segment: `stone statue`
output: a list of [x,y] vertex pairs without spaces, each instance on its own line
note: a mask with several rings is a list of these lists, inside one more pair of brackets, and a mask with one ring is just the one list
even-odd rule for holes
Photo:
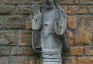
[[[65,34],[65,33],[67,26],[67,18],[66,14],[65,14],[63,9],[61,9],[61,7],[57,4],[57,0],[43,0],[44,2],[44,7],[40,13],[40,8],[38,3],[33,4],[32,7],[33,13],[33,17],[31,17],[32,31],[32,41],[33,49],[37,51],[41,51],[42,52],[41,56],[41,60],[40,64],[62,64],[61,52],[64,51],[68,50],[69,48],[69,44],[68,46],[67,40]],[[40,46],[41,44],[41,48]]]

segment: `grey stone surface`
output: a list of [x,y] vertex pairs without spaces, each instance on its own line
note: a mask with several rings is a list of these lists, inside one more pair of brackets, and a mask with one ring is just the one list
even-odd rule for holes
[[20,29],[21,27],[21,29],[25,28],[25,26],[24,17],[22,16],[16,15],[12,15],[14,16],[8,16],[8,19],[7,17],[6,22],[4,28],[7,29]]
[[22,55],[27,56],[29,55],[29,56],[34,54],[32,47],[13,47],[11,50],[11,55],[17,55],[24,56]]
[[2,4],[2,0],[0,0],[0,4]]
[[9,47],[4,47],[0,46],[0,56],[4,56],[9,55]]
[[31,5],[18,5],[16,8],[16,9],[15,13],[18,14],[30,14],[31,10]]
[[19,31],[19,40],[18,45],[23,46],[30,46],[32,43],[32,36],[31,38],[32,34],[30,30],[22,30],[24,31]]
[[13,14],[15,7],[14,6],[6,5],[0,5],[0,15],[6,15]]
[[1,64],[8,64],[9,60],[8,59],[10,58],[6,57],[1,57]]
[[5,20],[5,17],[4,16],[0,16],[0,29],[3,29],[3,25]]
[[80,4],[93,4],[93,0],[80,0]]
[[16,43],[16,33],[14,31],[10,31],[6,30],[7,31],[0,31],[0,45],[16,45],[17,41]]
[[18,4],[22,4],[22,0],[4,0],[4,3],[7,4],[13,4],[17,5]]
[[93,6],[88,6],[88,12],[91,14],[93,14]]
[[32,4],[33,0],[23,0],[23,4]]
[[28,64],[28,57],[26,56],[12,56],[10,59],[10,64]]

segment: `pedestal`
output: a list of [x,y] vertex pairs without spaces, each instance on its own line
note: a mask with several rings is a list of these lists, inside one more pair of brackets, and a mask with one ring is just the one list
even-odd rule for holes
[[60,53],[52,52],[44,52],[46,53],[42,53],[40,64],[62,64],[62,60],[61,55]]

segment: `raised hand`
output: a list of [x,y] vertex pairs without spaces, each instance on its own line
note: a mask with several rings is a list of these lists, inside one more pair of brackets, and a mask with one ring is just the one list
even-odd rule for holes
[[40,8],[38,3],[36,3],[32,5],[33,16],[32,19],[32,29],[38,29],[40,27],[41,21],[41,17]]
[[62,13],[60,9],[59,11],[57,8],[56,18],[57,20],[56,21],[56,25],[57,33],[58,35],[62,34],[62,26],[63,28],[62,19],[61,21],[62,17]]
[[56,20],[57,18],[56,23],[56,31],[55,32],[59,35],[61,35],[65,33],[67,26],[67,17],[64,11],[65,10],[59,9],[57,9],[56,16]]

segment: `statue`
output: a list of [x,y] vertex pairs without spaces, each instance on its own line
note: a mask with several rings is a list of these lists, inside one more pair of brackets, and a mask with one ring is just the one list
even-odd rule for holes
[[61,9],[61,7],[57,4],[57,0],[43,0],[44,2],[44,7],[40,13],[40,8],[38,3],[36,3],[32,5],[33,17],[31,17],[32,31],[32,44],[33,48],[35,51],[39,51],[42,52],[41,56],[41,60],[40,64],[62,64],[61,52],[64,51],[68,50],[69,48],[69,44],[68,46],[67,40],[65,34],[65,33],[67,26],[67,18],[66,14],[65,14],[63,9]]

